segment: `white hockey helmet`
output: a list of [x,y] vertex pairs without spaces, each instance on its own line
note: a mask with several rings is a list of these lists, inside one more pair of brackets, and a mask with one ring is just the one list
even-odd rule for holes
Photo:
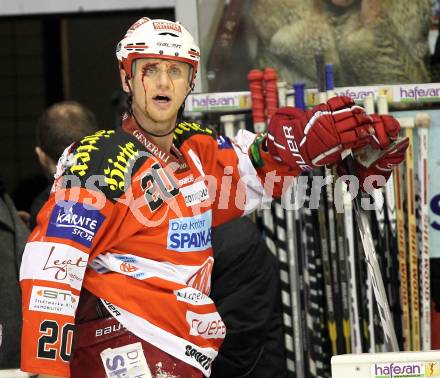
[[129,28],[124,37],[118,44],[116,50],[116,56],[120,64],[120,68],[125,70],[128,80],[132,75],[132,64],[135,59],[146,58],[160,58],[179,61],[191,64],[192,70],[191,85],[193,85],[195,79],[200,58],[200,49],[196,44],[191,34],[179,23],[161,19],[151,19],[144,17],[136,22]]

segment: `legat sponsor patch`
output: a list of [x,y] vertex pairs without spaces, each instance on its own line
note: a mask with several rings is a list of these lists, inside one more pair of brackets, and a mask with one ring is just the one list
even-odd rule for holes
[[50,313],[52,313],[70,316],[74,316],[78,303],[79,297],[67,290],[63,290],[55,288],[40,286],[33,286],[29,306],[29,310]]
[[87,265],[88,258],[88,254],[74,247],[59,243],[39,242],[28,242],[25,248],[20,273],[20,280],[25,279],[35,279],[61,283],[66,284],[78,290],[80,290]]
[[211,247],[211,236],[212,214],[211,210],[194,217],[185,217],[173,219],[169,221],[169,227],[167,239],[167,249],[182,252],[202,251]]
[[101,358],[106,374],[108,378],[116,377],[133,378],[152,378],[151,372],[146,361],[141,342],[135,343],[116,348],[110,348],[106,349],[100,353]]
[[186,206],[194,206],[203,202],[209,198],[208,189],[206,185],[203,181],[197,181],[190,185],[179,188],[184,198]]
[[89,205],[87,210],[83,204],[71,202],[62,206],[57,204],[52,212],[46,234],[48,236],[62,238],[76,241],[86,247],[91,247],[95,235],[98,231],[105,218],[100,212],[99,210],[91,208]]
[[186,311],[186,319],[190,327],[190,335],[200,336],[206,339],[215,338],[224,338],[226,334],[226,328],[224,323],[219,314],[216,312],[205,314],[201,314],[190,311]]

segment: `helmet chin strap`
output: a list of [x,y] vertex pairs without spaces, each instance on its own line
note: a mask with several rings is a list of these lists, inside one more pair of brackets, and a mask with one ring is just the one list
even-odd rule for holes
[[182,118],[185,106],[185,103],[187,98],[192,91],[194,87],[194,84],[193,84],[185,97],[183,102],[178,111],[175,125],[167,132],[163,134],[160,134],[154,133],[143,128],[137,119],[133,111],[132,106],[132,90],[127,77],[126,75],[125,80],[125,81],[129,89],[129,95],[127,100],[128,110],[130,115],[135,121],[138,126],[148,134],[153,136],[156,137],[164,137],[169,135],[174,132],[180,119]]

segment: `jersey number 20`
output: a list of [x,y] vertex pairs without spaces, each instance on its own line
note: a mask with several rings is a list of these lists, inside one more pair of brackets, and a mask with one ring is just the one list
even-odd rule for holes
[[66,324],[62,326],[60,335],[59,326],[56,321],[46,320],[40,324],[40,332],[44,334],[38,339],[38,348],[37,357],[43,359],[48,359],[55,360],[57,357],[57,349],[53,345],[58,342],[60,336],[60,341],[59,356],[63,361],[68,362],[70,357],[74,328],[74,324]]

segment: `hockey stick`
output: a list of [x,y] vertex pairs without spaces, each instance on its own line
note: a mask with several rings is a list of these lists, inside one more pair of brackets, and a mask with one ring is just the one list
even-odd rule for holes
[[428,129],[430,125],[430,118],[428,113],[416,113],[415,122],[417,128],[418,138],[418,190],[420,198],[420,208],[419,214],[420,218],[418,224],[420,232],[419,237],[419,246],[421,262],[420,270],[421,276],[421,286],[420,290],[421,296],[421,328],[422,350],[426,351],[431,349],[431,306],[430,283],[430,261],[429,238],[429,218],[428,195]]
[[[336,306],[337,308],[336,297],[334,291],[332,266],[330,254],[331,254],[330,240],[331,236],[327,227],[325,200],[328,204],[328,198],[324,190],[324,201],[322,195],[319,204],[319,213],[318,217],[321,240],[321,246],[323,262],[325,289],[327,308],[327,323],[331,345],[332,353],[334,355],[338,354],[338,336],[336,316]],[[317,54],[315,57],[317,75],[318,91],[318,98],[320,103],[325,102],[327,98],[326,89],[324,65],[324,58],[322,54]],[[325,177],[327,173],[324,167],[322,171]]]
[[420,309],[418,273],[417,238],[415,204],[415,194],[414,187],[415,183],[414,164],[414,118],[409,117],[399,119],[402,128],[404,128],[404,135],[409,138],[409,145],[406,151],[406,168],[405,172],[406,182],[406,192],[407,210],[408,232],[409,261],[410,283],[411,330],[411,350],[415,351],[420,350]]
[[[303,330],[302,311],[304,307],[302,303],[300,272],[300,256],[298,234],[294,228],[296,222],[295,215],[292,211],[284,210],[279,199],[272,204],[277,225],[276,229],[277,233],[277,239],[281,241],[285,240],[285,246],[284,250],[287,255],[290,281],[291,311],[293,327],[293,336],[295,356],[295,369],[297,378],[301,378],[305,377],[305,366],[303,338],[304,331]],[[265,68],[263,78],[265,84],[266,116],[267,114],[266,124],[269,124],[271,118],[278,108],[277,74],[274,68]],[[296,182],[291,187],[287,194],[289,196],[293,195]]]
[[[379,315],[384,333],[385,343],[389,350],[398,352],[399,348],[393,322],[384,284],[379,263],[375,249],[370,226],[368,220],[367,214],[363,210],[361,204],[361,195],[357,195],[353,201],[356,216],[367,265],[368,274],[371,280],[374,294],[378,307]],[[355,168],[354,158],[351,151],[348,150],[343,152],[342,156],[346,163],[347,171],[350,175],[355,175]]]
[[[385,342],[389,346],[392,351],[397,351],[398,347],[397,340],[391,316],[391,314],[381,273],[367,216],[363,211],[361,204],[361,199],[359,195],[354,198],[354,207],[358,222],[359,230],[363,246],[369,274],[371,278],[373,289],[378,306],[379,314],[384,332]],[[343,152],[342,157],[345,162],[347,168],[347,172],[351,175],[355,175],[354,158],[350,149]],[[315,57],[318,67],[322,67],[324,59],[322,55]],[[318,79],[320,76],[319,72],[323,73],[323,69],[318,69]],[[318,88],[320,96],[322,92]]]
[[[310,377],[322,377],[325,372],[325,364],[324,351],[322,347],[322,338],[323,314],[321,310],[323,292],[318,285],[323,281],[319,281],[319,269],[321,265],[321,261],[318,255],[317,246],[315,242],[315,235],[313,226],[314,222],[313,214],[310,208],[310,188],[307,181],[306,188],[299,187],[305,182],[296,180],[294,186],[296,193],[305,193],[304,205],[300,209],[290,212],[286,212],[288,216],[293,218],[296,226],[297,244],[297,260],[302,262],[297,280],[303,283],[302,288],[301,303],[304,339],[306,342],[304,349],[305,362],[308,362],[308,366],[305,365],[306,371]],[[297,108],[304,110],[304,84],[296,83],[294,86],[294,103]],[[303,174],[301,178],[305,177],[313,179],[313,173]]]
[[[389,300],[391,309],[393,314],[394,323],[400,351],[403,349],[402,312],[400,298],[400,291],[399,272],[400,268],[397,244],[396,223],[396,207],[394,183],[394,177],[395,173],[392,173],[386,184],[383,192],[385,196],[385,207],[386,211],[385,216],[384,248],[388,263],[389,291]],[[378,114],[383,115],[388,114],[388,106],[387,97],[383,95],[378,95],[377,101]]]
[[[342,326],[343,336],[345,340],[345,352],[350,354],[351,350],[350,310],[348,300],[349,295],[348,284],[348,277],[347,273],[348,269],[347,263],[344,227],[344,217],[342,212],[334,212],[334,207],[332,206],[335,222],[335,233],[337,244],[337,252],[338,260],[336,265],[338,266],[340,274],[340,293],[342,308]],[[325,64],[325,71],[327,99],[333,98],[336,94],[335,92],[333,68],[333,64]],[[333,193],[334,201],[338,200],[340,204],[343,203],[342,192],[334,191]],[[333,166],[331,172],[336,178],[336,170]],[[339,194],[341,198],[336,198]],[[332,186],[329,190],[333,191]]]
[[[371,276],[367,274],[367,291],[366,289],[367,297],[368,319],[369,341],[370,344],[369,349],[370,354],[376,352],[376,336],[374,324],[374,313],[373,292]],[[364,99],[364,107],[367,114],[371,114],[375,112],[374,109],[374,99],[372,96]],[[376,214],[380,219],[383,213],[376,207]],[[379,219],[378,218],[378,223],[381,223]]]
[[254,128],[254,132],[263,132],[266,126],[265,123],[264,104],[263,81],[263,71],[256,69],[252,69],[248,75],[248,79],[251,97],[253,122]]
[[405,226],[405,218],[403,206],[403,187],[401,169],[399,166],[395,168],[394,174],[394,182],[396,205],[396,217],[397,239],[399,259],[400,287],[400,292],[402,312],[402,329],[404,349],[406,351],[411,351],[411,328],[410,323],[409,300],[408,284],[407,257]]
[[[388,302],[379,264],[376,253],[370,227],[367,216],[363,210],[361,204],[361,196],[358,195],[353,199],[355,212],[358,222],[359,231],[364,249],[365,257],[368,269],[368,273],[371,279],[374,294],[378,307],[379,314],[384,334],[386,346],[392,351],[398,351],[398,345],[394,327]],[[345,161],[348,173],[355,176],[354,160],[353,156],[349,153],[345,152]]]
[[278,107],[278,98],[277,77],[277,73],[275,69],[269,67],[264,70],[263,74],[263,78],[265,85],[265,92],[266,114],[266,124],[268,125],[270,120],[272,116],[276,111]]
[[344,201],[344,221],[346,236],[346,242],[348,250],[348,258],[349,264],[348,275],[349,287],[351,302],[350,312],[351,330],[352,352],[357,353],[362,353],[361,324],[359,313],[359,299],[356,284],[356,273],[355,242],[353,218],[353,209],[350,195],[346,190],[343,191]]

